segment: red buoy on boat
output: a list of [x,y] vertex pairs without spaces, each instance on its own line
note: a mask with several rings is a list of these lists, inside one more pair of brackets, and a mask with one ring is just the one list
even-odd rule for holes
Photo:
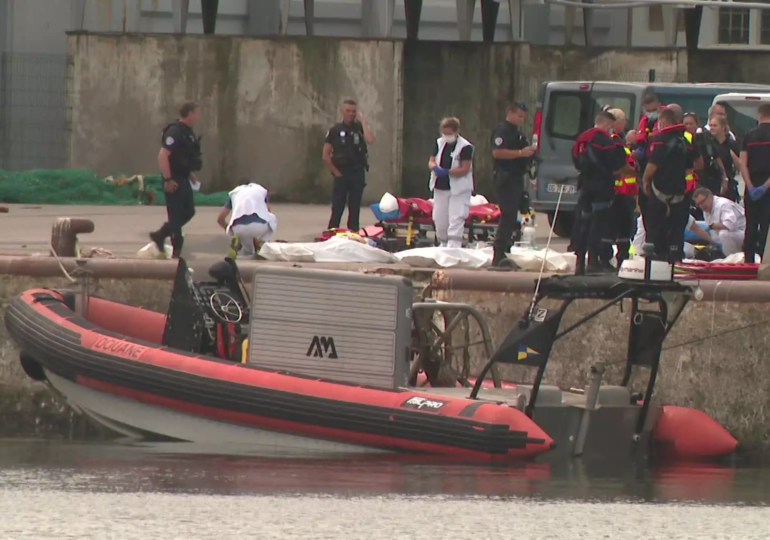
[[733,452],[737,448],[738,442],[728,431],[703,411],[679,406],[662,406],[662,412],[653,432],[653,439],[656,451],[661,456],[670,459],[698,460],[703,459],[710,459],[727,455]]

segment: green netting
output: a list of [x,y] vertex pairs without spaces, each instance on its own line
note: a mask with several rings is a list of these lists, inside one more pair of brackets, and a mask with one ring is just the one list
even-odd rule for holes
[[[138,181],[121,186],[110,183],[97,176],[90,170],[72,170],[34,170],[22,172],[11,172],[0,170],[0,202],[12,204],[105,205],[130,205],[147,204],[146,193],[151,189],[154,193],[154,205],[165,205],[160,175],[144,176],[144,194],[140,192]],[[195,192],[195,201],[198,206],[223,206],[227,198],[227,192],[219,192],[208,194]]]

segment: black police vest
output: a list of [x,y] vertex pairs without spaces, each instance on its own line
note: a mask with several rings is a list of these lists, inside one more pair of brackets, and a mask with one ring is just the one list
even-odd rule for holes
[[173,126],[177,126],[183,135],[180,141],[179,151],[172,151],[169,157],[169,162],[172,174],[180,174],[185,175],[195,171],[200,171],[202,167],[201,136],[196,137],[191,128],[182,122],[177,121],[166,126],[163,131],[162,140],[165,140],[167,130]]
[[368,170],[368,150],[361,124],[355,122],[352,126],[348,126],[343,123],[335,125],[332,129],[335,134],[332,145],[332,162],[339,170],[362,168]]

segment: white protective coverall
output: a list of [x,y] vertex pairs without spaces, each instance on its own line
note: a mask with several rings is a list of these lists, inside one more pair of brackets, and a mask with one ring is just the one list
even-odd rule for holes
[[736,253],[742,252],[742,248],[746,226],[746,221],[743,207],[726,198],[714,195],[711,212],[704,212],[704,216],[706,223],[710,226],[716,223],[720,223],[726,227],[726,230],[710,230],[710,234],[714,241],[722,243],[723,251],[726,256]]
[[[229,193],[229,199],[232,207],[227,233],[232,236],[237,236],[243,246],[240,254],[246,256],[254,256],[254,240],[263,241],[268,241],[277,229],[277,217],[269,211],[267,204],[267,190],[261,185],[254,183],[249,184],[238,186]],[[253,217],[257,216],[259,220]]]
[[[473,187],[473,169],[472,164],[467,173],[461,176],[449,175],[450,190],[435,190],[437,178],[435,173],[431,172],[429,188],[433,193],[433,210],[432,215],[437,237],[441,246],[446,247],[461,248],[464,234],[465,221],[468,217]],[[464,147],[471,146],[471,142],[459,135],[452,156],[451,170],[460,166],[460,155]],[[440,166],[441,158],[446,144],[442,137],[437,140],[438,152],[435,158],[436,164]]]

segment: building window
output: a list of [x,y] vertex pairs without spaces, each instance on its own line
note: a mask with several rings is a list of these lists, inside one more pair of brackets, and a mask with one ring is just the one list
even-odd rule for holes
[[761,10],[761,14],[762,12],[761,21],[761,26],[760,43],[764,45],[770,45],[770,9],[765,9]]
[[747,8],[719,8],[719,29],[718,33],[719,39],[719,43],[726,44],[749,44],[749,28],[750,10]]

